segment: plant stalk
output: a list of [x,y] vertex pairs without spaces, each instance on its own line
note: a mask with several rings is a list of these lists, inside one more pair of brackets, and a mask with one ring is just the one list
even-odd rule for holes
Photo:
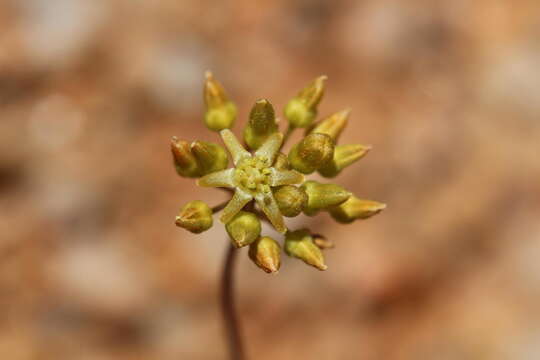
[[289,138],[295,129],[294,127],[293,127],[289,124],[284,135],[281,147],[283,148],[283,147],[289,139]]
[[230,243],[226,254],[221,281],[221,305],[227,340],[229,347],[229,356],[230,360],[245,360],[245,355],[238,317],[235,306],[234,287],[234,268],[238,252],[231,243]]

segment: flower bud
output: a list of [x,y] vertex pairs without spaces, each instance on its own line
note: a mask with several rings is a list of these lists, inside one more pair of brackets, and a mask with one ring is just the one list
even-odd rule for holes
[[236,118],[237,112],[236,106],[230,101],[229,101],[221,84],[214,79],[211,72],[207,71],[206,74],[206,78],[204,88],[204,97],[206,106],[205,123],[210,130],[219,131],[223,129],[232,127],[233,124]]
[[273,273],[278,271],[281,265],[280,260],[280,254],[281,248],[278,242],[273,239],[269,237],[260,237],[254,242],[250,245],[248,254],[251,260],[259,267],[263,270],[268,273]]
[[238,248],[248,245],[255,241],[260,236],[261,230],[261,223],[257,216],[251,212],[239,211],[225,226],[228,233],[234,245]]
[[308,197],[308,202],[304,209],[304,213],[310,216],[315,215],[318,211],[338,205],[346,201],[352,194],[339,185],[331,184],[324,184],[314,181],[306,181],[302,186]]
[[201,141],[196,141],[191,144],[191,150],[199,166],[201,176],[227,168],[229,160],[225,149],[218,145],[213,143]]
[[353,144],[349,145],[339,145],[335,147],[334,153],[333,160],[326,163],[321,167],[318,170],[321,175],[325,177],[334,177],[338,175],[344,168],[350,165],[365,156],[369,151],[372,147],[358,144]]
[[171,143],[171,148],[175,167],[177,172],[180,176],[189,177],[200,177],[200,170],[197,162],[191,151],[189,144],[185,141],[181,141],[174,137],[173,136]]
[[365,219],[377,214],[381,211],[386,208],[386,204],[381,203],[374,201],[360,199],[352,195],[347,201],[337,206],[330,208],[329,211],[332,217],[337,221],[341,223],[350,223],[358,219]]
[[291,166],[298,171],[305,174],[310,174],[333,159],[334,151],[334,144],[332,139],[326,134],[321,134],[315,133],[307,136],[299,143],[293,146],[289,154],[288,159]]
[[196,201],[192,201],[186,204],[181,210],[175,221],[176,225],[185,229],[193,233],[200,233],[207,230],[211,227],[213,223],[212,214],[212,209],[205,203],[201,201],[197,200]]
[[304,190],[295,186],[291,185],[287,185],[278,187],[274,191],[274,197],[278,205],[280,211],[284,216],[289,217],[294,217],[300,214],[304,208],[307,203],[308,199],[307,195]]
[[297,258],[314,267],[320,270],[325,270],[328,268],[325,264],[323,255],[320,249],[313,241],[313,239],[308,230],[304,229],[286,233],[284,247],[285,253],[290,256]]
[[284,113],[291,127],[298,128],[302,128],[310,126],[317,114],[317,107],[324,93],[324,84],[327,77],[325,76],[320,76],[301,91],[286,105]]
[[277,124],[273,107],[269,101],[265,99],[257,100],[251,111],[248,123],[244,130],[244,139],[246,143],[251,149],[255,150],[259,148],[271,134],[277,132]]
[[218,108],[212,109],[208,109],[205,114],[205,123],[210,130],[216,131],[220,131],[224,129],[232,127],[236,118],[237,112],[236,106],[231,101],[223,106]]
[[287,155],[283,154],[284,153],[279,152],[273,165],[274,168],[278,170],[290,170],[290,166]]
[[327,134],[336,142],[340,135],[343,130],[347,124],[351,109],[345,109],[334,114],[328,117],[317,124],[309,130],[309,133],[316,133]]

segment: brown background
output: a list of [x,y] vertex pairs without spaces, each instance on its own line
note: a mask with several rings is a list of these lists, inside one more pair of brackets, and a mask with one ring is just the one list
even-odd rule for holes
[[220,224],[198,237],[173,226],[178,207],[192,198],[218,203],[224,196],[216,190],[196,188],[193,180],[177,178],[170,161],[169,137],[220,141],[202,125],[202,80],[205,69],[212,69],[239,107],[242,126],[254,100],[266,96],[279,110],[306,83],[319,74],[328,74],[328,92],[320,108],[322,116],[352,106],[351,123],[342,140],[374,145],[371,154],[335,180],[361,197],[387,202],[388,209],[374,219],[338,227],[327,215],[289,220],[291,227],[307,226],[334,239],[338,247],[326,253],[329,270],[321,273],[287,257],[278,276],[268,276],[256,268],[243,252],[237,269],[241,316],[252,359],[438,359],[502,359],[525,360],[540,358],[540,160],[540,4],[537,0],[365,1],[282,0],[278,1],[114,0],[3,0],[0,7],[0,359],[17,360],[226,359],[217,299],[218,276],[227,239]]

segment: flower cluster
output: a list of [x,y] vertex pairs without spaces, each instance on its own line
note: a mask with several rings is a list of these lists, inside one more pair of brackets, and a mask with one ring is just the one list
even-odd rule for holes
[[[342,170],[366,155],[370,147],[362,145],[335,145],[347,122],[351,110],[340,111],[316,123],[318,105],[323,96],[326,77],[320,76],[293,97],[283,110],[289,125],[284,136],[279,130],[274,108],[266,98],[256,101],[250,113],[249,120],[243,132],[243,145],[230,129],[235,122],[237,113],[236,106],[228,98],[221,84],[214,79],[211,73],[207,72],[204,90],[206,108],[205,123],[210,130],[218,131],[235,167],[228,168],[229,159],[224,148],[217,144],[200,141],[190,143],[172,137],[172,152],[177,173],[181,176],[196,178],[199,186],[224,188],[233,195],[227,203],[212,207],[201,201],[191,201],[184,206],[176,218],[176,225],[195,233],[201,233],[213,225],[213,214],[222,210],[220,218],[235,247],[249,246],[249,256],[255,264],[268,273],[278,272],[280,265],[281,246],[277,240],[267,236],[261,236],[261,221],[267,220],[279,233],[284,234],[283,248],[286,254],[299,259],[321,271],[327,268],[321,250],[332,247],[333,243],[322,236],[313,234],[307,229],[292,230],[287,228],[283,217],[295,217],[303,213],[311,217],[322,211],[328,212],[339,223],[348,223],[373,216],[385,208],[385,204],[358,198],[339,185],[308,180],[303,176],[317,172],[324,177],[331,178],[339,174]],[[299,128],[305,128],[305,137],[291,148],[287,155],[282,152],[283,145],[293,131]]]

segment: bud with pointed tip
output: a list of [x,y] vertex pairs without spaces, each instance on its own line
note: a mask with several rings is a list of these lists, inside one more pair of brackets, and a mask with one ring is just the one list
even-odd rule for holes
[[260,237],[254,242],[250,245],[248,254],[250,258],[257,266],[263,270],[268,273],[274,273],[278,271],[281,265],[280,260],[280,254],[281,248],[278,242],[273,239],[269,237]]
[[216,144],[203,141],[196,141],[191,144],[191,150],[198,164],[200,171],[200,176],[201,176],[227,168],[229,160],[226,152],[224,148]]
[[305,174],[310,174],[333,159],[334,153],[334,142],[328,135],[324,134],[315,133],[307,136],[301,141],[293,147],[289,153],[288,159],[291,166],[298,171]]
[[310,216],[315,215],[318,211],[338,205],[346,201],[352,194],[339,185],[331,184],[325,184],[314,181],[306,181],[302,186],[308,197],[308,201],[304,209],[304,213]]
[[200,233],[207,230],[212,227],[213,222],[212,215],[212,210],[206,203],[196,200],[186,204],[181,210],[175,221],[176,225],[196,234]]
[[317,114],[317,107],[324,93],[324,87],[327,76],[320,76],[302,90],[293,98],[289,102],[286,106],[284,113],[291,127],[296,128],[302,128],[310,126]]
[[320,122],[308,131],[310,133],[319,133],[328,135],[336,142],[343,130],[347,124],[351,109],[346,109],[333,114]]
[[237,115],[237,110],[235,104],[229,100],[221,84],[215,80],[211,72],[207,71],[205,74],[206,78],[204,86],[204,96],[206,108],[205,118],[205,123],[210,130],[219,131],[223,129],[232,127]]
[[175,137],[173,137],[171,143],[171,149],[173,157],[175,167],[177,172],[180,176],[189,177],[200,177],[200,170],[197,161],[192,153],[189,145],[186,141],[182,141]]
[[339,145],[335,147],[333,159],[322,166],[317,170],[321,175],[325,177],[334,177],[338,175],[344,168],[352,164],[366,155],[372,147],[358,144],[351,144],[349,145]]
[[287,255],[297,258],[314,267],[320,270],[326,270],[327,268],[324,262],[324,257],[320,249],[313,241],[313,239],[308,230],[303,229],[291,232],[287,232],[285,239],[284,248]]
[[360,199],[352,195],[347,201],[337,206],[330,208],[329,211],[332,217],[337,221],[341,223],[350,223],[358,219],[365,219],[375,215],[386,208],[386,204],[373,201]]
[[255,150],[259,148],[271,134],[275,133],[278,129],[274,110],[272,105],[267,99],[261,99],[256,101],[250,113],[249,121],[244,130],[244,139],[246,143],[251,149]]
[[294,217],[300,214],[304,208],[307,203],[308,197],[304,190],[298,187],[291,185],[286,185],[275,188],[273,195],[278,205],[280,211],[284,216],[289,217]]
[[243,211],[239,211],[225,226],[228,233],[234,245],[238,248],[248,245],[255,241],[260,236],[261,230],[261,223],[258,217],[254,213]]
[[206,71],[205,74],[204,92],[204,96],[205,104],[207,108],[217,108],[227,103],[228,99],[224,89],[222,85],[215,79],[211,71]]

